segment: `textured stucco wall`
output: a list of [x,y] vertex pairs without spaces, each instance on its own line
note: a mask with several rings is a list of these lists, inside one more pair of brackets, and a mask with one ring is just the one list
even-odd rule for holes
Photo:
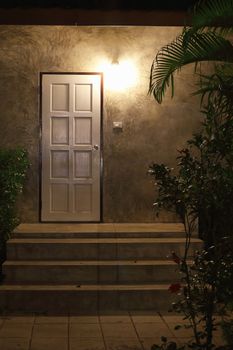
[[[193,88],[193,67],[188,67],[176,78],[176,94],[172,101],[168,95],[163,104],[159,105],[147,93],[151,62],[158,49],[172,40],[180,32],[181,28],[169,27],[68,27],[24,26],[0,26],[0,146],[25,146],[29,152],[31,165],[24,194],[19,204],[22,221],[33,222],[39,221],[39,88],[39,72],[97,72],[99,63],[106,58],[111,61],[117,53],[118,60],[130,58],[136,65],[138,72],[137,84],[123,92],[113,93],[105,88],[104,95],[104,166],[103,217],[105,222],[131,222],[170,221],[175,219],[171,214],[163,213],[157,220],[153,213],[152,206],[154,195],[153,181],[147,175],[148,165],[154,161],[175,165],[176,149],[183,147],[185,141],[198,126],[200,121],[199,104],[197,98],[189,96]],[[123,121],[123,132],[119,133],[112,131],[112,121]]]

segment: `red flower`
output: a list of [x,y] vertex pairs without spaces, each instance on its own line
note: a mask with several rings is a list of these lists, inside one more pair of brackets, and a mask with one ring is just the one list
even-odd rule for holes
[[172,252],[172,257],[173,261],[177,264],[180,264],[181,260],[179,257],[180,256],[177,256],[175,252]]
[[181,284],[179,283],[174,283],[176,284],[171,284],[169,288],[168,288],[171,293],[178,293],[179,292],[181,288]]

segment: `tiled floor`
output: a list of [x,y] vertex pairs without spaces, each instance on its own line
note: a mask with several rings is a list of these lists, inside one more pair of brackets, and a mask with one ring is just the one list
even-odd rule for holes
[[[189,335],[190,331],[184,330],[174,330],[174,326],[178,324],[184,323],[181,317],[175,316],[161,316],[155,313],[141,314],[132,312],[118,315],[108,315],[78,316],[61,316],[57,317],[51,316],[0,316],[0,349],[3,350],[150,350],[152,345],[156,343],[159,344],[161,336],[167,336],[169,340],[173,340],[180,344],[184,343]],[[218,338],[218,343],[222,341]]]

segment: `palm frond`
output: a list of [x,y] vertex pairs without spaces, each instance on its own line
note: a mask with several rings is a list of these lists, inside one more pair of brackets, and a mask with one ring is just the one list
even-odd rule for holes
[[215,73],[211,75],[200,75],[200,88],[192,94],[195,95],[201,95],[201,104],[206,96],[207,98],[207,103],[214,101],[220,107],[221,105],[221,110],[223,114],[228,115],[233,115],[233,65],[222,65],[215,68]]
[[220,33],[218,34],[225,35],[229,33],[233,33],[233,0],[199,0],[193,9],[192,14],[192,24],[191,33],[203,31],[207,28],[212,31]]
[[173,79],[174,72],[179,70],[183,66],[192,63],[204,61],[216,61],[233,62],[233,46],[230,41],[227,40],[215,33],[211,32],[205,32],[201,33],[195,33],[189,37],[189,41],[184,43],[184,34],[182,34],[174,41],[170,44],[162,48],[158,53],[152,64],[150,76],[150,80],[149,93],[154,95],[155,98],[160,104],[167,89],[171,84],[172,96],[174,95]]

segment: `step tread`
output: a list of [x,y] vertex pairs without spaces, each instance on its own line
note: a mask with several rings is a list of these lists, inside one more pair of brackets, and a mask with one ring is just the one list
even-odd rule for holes
[[83,284],[81,285],[74,284],[70,285],[51,285],[49,284],[45,285],[39,284],[41,285],[28,285],[30,284],[25,285],[17,284],[18,285],[8,284],[2,284],[0,287],[0,292],[3,291],[78,291],[125,291],[140,290],[144,291],[149,290],[168,290],[170,284],[112,284],[108,284],[102,285],[98,284],[88,285]]
[[116,233],[127,232],[140,232],[169,232],[174,233],[179,232],[184,232],[184,225],[181,223],[147,223],[149,224],[141,223],[122,223],[88,224],[73,224],[61,223],[57,224],[51,223],[23,223],[18,226],[14,231],[16,233],[46,233],[105,233],[112,232]]
[[117,265],[124,266],[133,266],[137,265],[144,266],[149,266],[153,265],[158,266],[162,265],[169,266],[171,265],[175,267],[175,263],[171,260],[164,260],[159,259],[155,260],[101,260],[91,260],[87,261],[83,260],[71,260],[67,261],[65,260],[61,261],[57,260],[52,261],[46,260],[8,260],[3,263],[3,266],[97,266],[119,266]]
[[[60,244],[92,244],[90,243],[97,244],[105,244],[103,243],[111,244],[146,243],[156,243],[160,244],[171,243],[184,243],[186,238],[171,238],[58,238],[52,238],[54,239],[46,238],[12,238],[8,240],[8,244],[14,244],[18,243],[23,244],[31,244],[35,243],[40,244],[55,244],[53,243]],[[197,238],[192,238],[191,241],[193,243],[199,242],[197,243],[203,242]]]

